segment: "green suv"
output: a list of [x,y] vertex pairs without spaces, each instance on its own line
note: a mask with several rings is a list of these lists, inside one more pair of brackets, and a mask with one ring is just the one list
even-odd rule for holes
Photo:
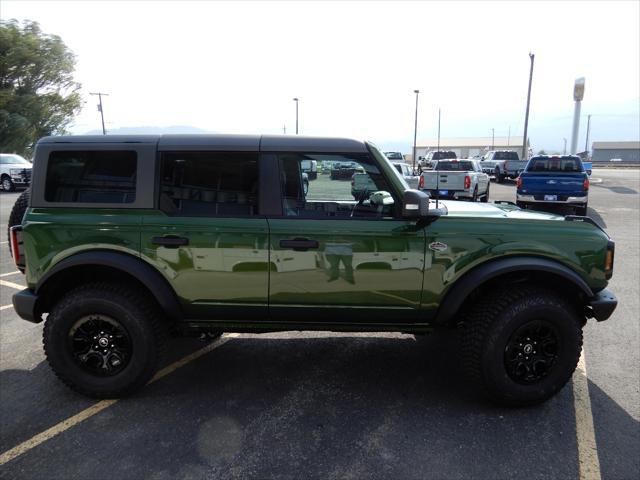
[[[425,333],[461,327],[463,364],[475,384],[493,400],[508,404],[533,404],[551,397],[570,379],[581,353],[582,327],[588,319],[606,320],[617,306],[615,296],[605,289],[612,274],[614,245],[606,233],[586,217],[565,217],[524,211],[509,203],[483,204],[430,200],[426,193],[408,188],[403,178],[373,144],[347,139],[292,136],[165,136],[79,136],[42,138],[36,148],[30,197],[18,201],[12,218],[20,218],[9,234],[16,263],[25,273],[28,288],[14,295],[13,302],[18,315],[31,322],[45,321],[43,340],[48,363],[63,382],[81,393],[97,397],[115,397],[127,394],[149,381],[158,366],[168,333],[264,332],[294,330]],[[305,184],[303,166],[311,162],[320,165],[355,164],[359,175],[367,175],[376,190],[354,199],[350,181],[333,181],[324,172]]]

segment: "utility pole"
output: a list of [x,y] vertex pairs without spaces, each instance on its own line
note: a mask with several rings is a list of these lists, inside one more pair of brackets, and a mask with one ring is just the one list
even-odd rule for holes
[[510,146],[510,138],[511,128],[509,125],[508,135],[507,146]]
[[283,134],[287,135],[286,134],[286,125],[283,125]]
[[534,61],[535,55],[529,52],[530,62],[530,71],[528,89],[526,109],[525,117],[524,130],[523,144],[522,155],[522,159],[528,159],[527,144],[528,127],[528,123],[530,106],[530,102],[532,83],[533,70],[534,66]]
[[98,111],[100,112],[101,116],[102,127],[103,135],[106,135],[106,131],[105,126],[103,109],[102,98],[102,96],[108,96],[108,94],[106,93],[101,92],[98,92],[94,93],[90,93],[90,95],[97,95],[99,98]]
[[495,130],[496,129],[492,128],[492,150],[496,149],[494,148],[495,142]]
[[292,99],[295,101],[296,107],[296,136],[299,132],[299,125],[298,120],[299,118],[298,113],[299,115],[298,106],[299,100],[297,97]]
[[413,153],[412,158],[412,162],[413,164],[412,167],[414,173],[416,170],[416,151],[417,133],[417,129],[418,107],[418,102],[419,90],[414,90],[415,96],[415,111],[414,130]]
[[587,130],[586,134],[585,149],[586,154],[587,152],[587,158],[588,156],[589,149],[590,131],[590,120],[592,115],[590,113],[588,116]]
[[563,137],[564,144],[563,155],[566,155],[567,145],[567,139]]
[[440,150],[440,136],[441,128],[440,130],[441,122],[441,111],[439,107],[438,114],[438,130],[437,149],[438,153]]
[[570,154],[574,156],[577,152],[577,146],[579,130],[581,103],[584,96],[585,80],[584,76],[580,78],[576,79],[574,86],[574,91],[573,95],[575,103],[573,124],[572,133]]

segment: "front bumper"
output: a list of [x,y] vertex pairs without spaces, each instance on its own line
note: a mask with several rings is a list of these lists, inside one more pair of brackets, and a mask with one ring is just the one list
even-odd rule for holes
[[36,305],[39,297],[30,289],[24,289],[14,294],[12,298],[12,303],[17,314],[23,319],[33,323],[40,323],[42,319],[41,315],[37,314],[36,309]]
[[611,291],[604,289],[598,293],[587,302],[587,316],[590,318],[594,318],[598,321],[605,321],[613,314],[618,302],[616,296]]

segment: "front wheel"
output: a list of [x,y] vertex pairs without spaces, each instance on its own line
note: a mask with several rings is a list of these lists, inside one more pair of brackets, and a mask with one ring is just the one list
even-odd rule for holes
[[3,190],[8,192],[12,192],[15,190],[15,186],[11,179],[8,175],[4,175],[1,180],[1,185]]
[[46,357],[55,374],[69,387],[84,395],[100,398],[114,398],[124,396],[143,386],[156,371],[163,349],[165,334],[158,318],[159,314],[153,303],[143,294],[130,287],[108,283],[93,283],[73,289],[52,307],[43,331],[43,341]]
[[489,398],[498,403],[515,406],[541,403],[556,394],[571,378],[581,354],[582,336],[581,322],[576,308],[562,297],[549,290],[533,286],[528,287],[504,288],[492,296],[479,301],[472,309],[465,324],[463,336],[463,364],[470,378]]

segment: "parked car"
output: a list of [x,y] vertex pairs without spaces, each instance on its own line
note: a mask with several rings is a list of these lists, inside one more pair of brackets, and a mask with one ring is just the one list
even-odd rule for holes
[[423,158],[418,165],[422,169],[433,169],[437,161],[442,160],[452,159],[456,159],[458,157],[454,151],[429,151]]
[[[151,136],[112,136],[48,137],[37,142],[30,199],[17,201],[12,217],[21,220],[9,229],[15,266],[26,273],[26,288],[13,295],[14,310],[25,320],[43,324],[43,348],[49,364],[60,380],[82,394],[103,398],[121,397],[143,387],[159,368],[168,331],[184,334],[308,330],[359,332],[391,331],[418,334],[458,329],[462,337],[462,366],[475,386],[494,401],[512,405],[536,404],[550,398],[570,380],[581,354],[583,324],[589,319],[607,320],[618,304],[606,287],[613,273],[614,244],[602,228],[583,219],[523,211],[514,205],[440,201],[437,207],[424,192],[410,189],[385,156],[371,143],[345,139],[292,136]],[[361,201],[344,198],[346,190],[330,182],[314,182],[314,197],[304,196],[301,161],[329,157],[355,162],[376,186],[376,191]]]
[[330,174],[330,179],[333,180],[351,180],[358,167],[358,165],[354,162],[333,162],[331,167]]
[[517,151],[490,151],[482,157],[481,161],[482,171],[495,177],[496,182],[501,183],[507,178],[516,179],[527,165],[527,160],[520,160]]
[[385,155],[390,161],[395,162],[404,162],[404,157],[401,152],[394,152],[390,151],[388,152],[384,152]]
[[466,159],[458,160],[440,160],[436,162],[434,170],[429,170],[422,173],[419,180],[419,189],[429,193],[431,198],[446,198],[460,200],[464,199],[474,201],[488,202],[490,190],[490,180],[488,175],[482,172],[478,161]]
[[577,215],[587,215],[589,179],[581,160],[578,156],[536,156],[529,160],[527,167],[517,180],[517,206],[534,209],[541,206],[556,205],[566,205],[572,207]]
[[30,162],[21,156],[16,154],[8,154],[2,153],[0,156],[0,185],[4,191],[14,191],[17,187],[24,188],[28,187],[31,181],[32,165]]
[[409,186],[409,187],[413,189],[417,189],[419,184],[419,175],[415,175],[412,170],[410,166],[405,163],[404,161],[400,162],[393,161],[391,162],[394,167],[402,176]]
[[302,171],[307,174],[308,180],[313,180],[317,179],[318,171],[318,162],[315,160],[303,160],[301,163],[302,167]]

